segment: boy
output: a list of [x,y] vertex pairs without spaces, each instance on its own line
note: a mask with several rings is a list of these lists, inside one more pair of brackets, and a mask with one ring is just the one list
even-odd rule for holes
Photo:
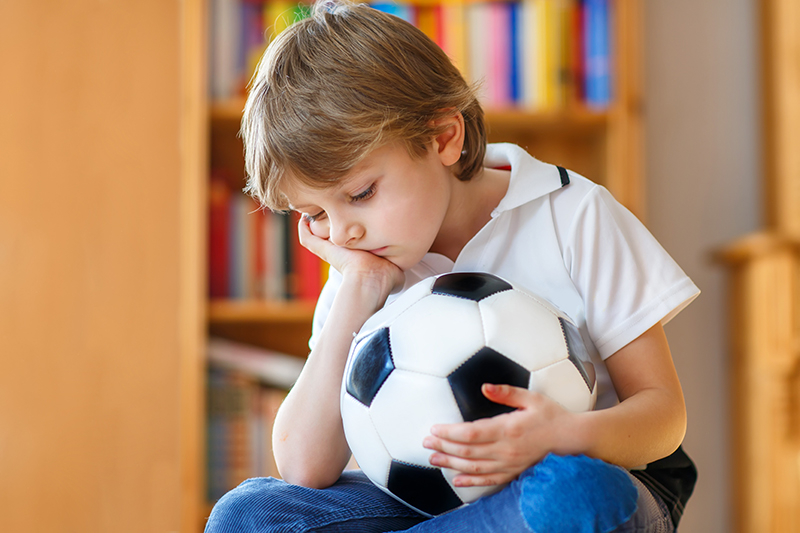
[[[298,228],[301,244],[332,265],[331,276],[318,301],[308,363],[274,420],[273,449],[283,480],[247,480],[217,503],[206,531],[415,531],[419,532],[504,531],[673,531],[694,483],[695,468],[679,448],[685,429],[685,406],[662,326],[700,292],[637,220],[600,187],[575,174],[538,161],[514,145],[486,145],[483,113],[472,91],[442,51],[413,26],[363,5],[316,5],[310,18],[286,29],[268,48],[252,84],[242,123],[249,191],[271,210],[295,210],[304,214]],[[431,464],[458,470],[457,486],[509,484],[504,490],[429,521],[378,490],[360,472],[343,472],[350,455],[339,412],[340,385],[350,342],[367,318],[399,293],[427,276],[455,270],[494,272],[546,298],[573,318],[586,340],[598,373],[598,409],[588,413],[572,414],[541,395],[523,389],[485,384],[482,391],[490,400],[518,408],[510,413],[472,423],[435,426],[425,441]]]

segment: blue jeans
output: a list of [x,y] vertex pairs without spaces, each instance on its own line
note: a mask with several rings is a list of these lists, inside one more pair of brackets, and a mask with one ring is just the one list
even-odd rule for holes
[[471,504],[431,519],[417,513],[386,494],[370,482],[363,473],[356,471],[345,472],[337,483],[326,489],[318,490],[296,486],[271,478],[248,479],[218,501],[207,522],[205,533],[257,532],[261,533],[326,532],[356,533],[402,531],[417,533],[492,533],[496,532],[553,533],[635,532],[666,533],[675,531],[667,506],[637,479],[621,468],[583,456],[562,456],[548,455],[543,461],[527,470],[501,491]]

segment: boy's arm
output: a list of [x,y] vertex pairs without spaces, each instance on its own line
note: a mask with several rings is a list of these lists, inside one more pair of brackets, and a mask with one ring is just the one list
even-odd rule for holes
[[464,473],[453,481],[458,485],[489,485],[507,482],[551,452],[562,454],[584,454],[626,467],[643,465],[668,455],[680,445],[685,432],[686,416],[682,392],[662,327],[658,324],[605,360],[621,402],[612,408],[582,413],[571,413],[542,395],[510,386],[484,387],[484,394],[491,400],[518,408],[513,412],[477,422],[433,427],[433,436],[426,438],[425,445],[435,451],[430,459],[433,464],[450,467]]
[[402,272],[386,260],[365,252],[357,252],[336,247],[325,240],[314,237],[308,230],[307,223],[301,222],[299,230],[302,244],[337,268],[343,277],[324,326],[299,378],[278,411],[273,429],[273,451],[280,475],[289,483],[316,488],[331,486],[341,474],[350,456],[350,451],[344,436],[340,410],[340,391],[346,360],[353,337],[367,319],[382,306],[391,289],[402,280]]
[[619,465],[631,468],[649,463],[669,455],[682,443],[686,428],[686,412],[683,393],[662,325],[657,324],[607,359],[606,366],[621,403],[613,408],[586,413],[583,430],[587,444],[586,453]]

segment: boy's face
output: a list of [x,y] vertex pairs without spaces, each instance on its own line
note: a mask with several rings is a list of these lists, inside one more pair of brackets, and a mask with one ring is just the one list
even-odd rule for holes
[[404,270],[414,266],[433,248],[447,213],[451,194],[451,183],[455,178],[434,149],[429,149],[426,155],[419,159],[412,158],[401,143],[393,143],[377,149],[370,154],[341,181],[329,188],[315,189],[296,182],[287,193],[293,208],[311,219],[310,227],[313,234],[345,248],[367,251],[385,258]]

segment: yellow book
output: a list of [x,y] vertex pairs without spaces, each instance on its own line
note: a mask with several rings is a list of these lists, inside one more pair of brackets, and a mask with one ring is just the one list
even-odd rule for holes
[[572,80],[571,56],[572,52],[571,48],[573,44],[571,19],[574,0],[555,0],[555,21],[556,26],[555,35],[556,42],[554,43],[556,55],[554,59],[555,63],[554,80],[555,102],[557,107],[563,107],[566,103],[570,89]]
[[441,12],[443,33],[441,41],[441,46],[459,70],[465,79],[469,79],[470,74],[468,67],[467,50],[465,26],[465,8],[463,3],[459,1],[447,1],[441,5]]
[[287,27],[295,21],[297,3],[286,0],[270,0],[264,4],[264,21],[266,29],[266,36],[268,42],[283,31]]
[[537,30],[537,0],[523,0],[521,14],[521,58],[523,86],[522,95],[522,101],[524,106],[530,109],[535,109],[540,106],[540,93],[538,84],[539,68],[538,64],[539,60]]
[[432,5],[423,5],[425,4],[417,6],[417,27],[431,39],[441,45],[441,41],[439,37],[437,14],[438,6]]
[[536,14],[535,20],[536,52],[536,73],[535,78],[536,82],[537,106],[538,110],[551,108],[554,99],[552,78],[552,55],[551,51],[552,31],[552,0],[532,0]]

